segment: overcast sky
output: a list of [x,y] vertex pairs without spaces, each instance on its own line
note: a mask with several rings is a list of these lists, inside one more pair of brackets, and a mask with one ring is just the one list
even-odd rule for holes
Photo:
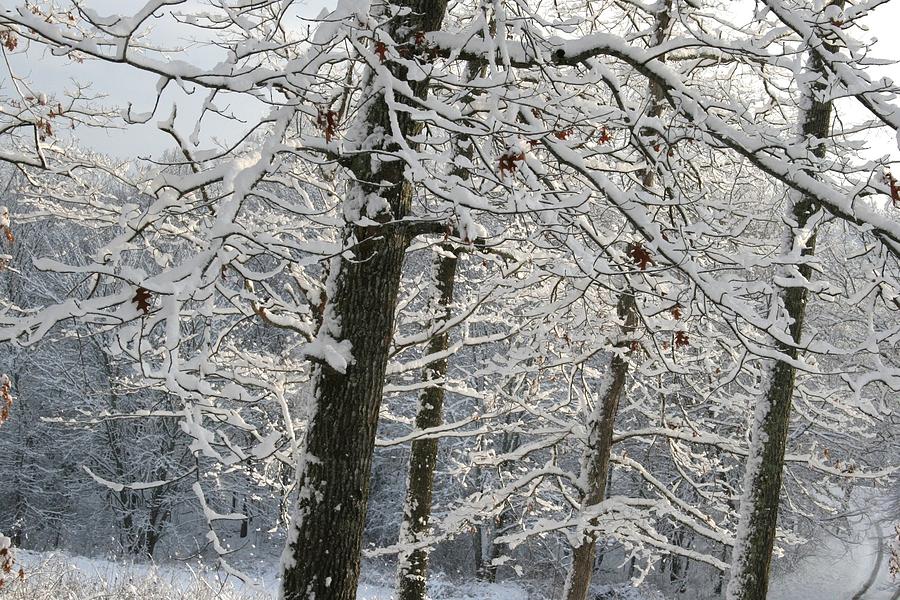
[[[90,61],[80,64],[74,64],[65,59],[49,56],[44,52],[31,51],[9,54],[13,68],[21,75],[34,80],[43,92],[56,93],[73,86],[73,82],[90,83],[94,93],[105,97],[104,104],[124,108],[130,100],[136,113],[151,111],[155,96],[156,76],[141,73],[127,67]],[[174,103],[178,104],[178,130],[189,136],[197,117],[202,91],[189,95],[171,83],[164,95],[158,112],[149,123],[117,131],[82,129],[76,132],[81,141],[98,150],[124,158],[137,155],[143,157],[156,156],[172,146],[171,139],[156,128],[156,122],[167,118]],[[900,60],[900,37],[896,32],[900,19],[900,0],[891,0],[879,8],[867,24],[873,37],[877,38],[874,55],[883,58]],[[82,3],[101,14],[128,14],[144,4],[146,0],[87,0]],[[206,137],[200,138],[203,146],[216,143],[212,131],[223,137],[224,143],[237,138],[248,127],[219,119],[222,127],[218,127],[214,116],[205,126]],[[217,105],[252,123],[262,109],[251,101],[232,98],[230,102],[219,99]],[[184,45],[184,30],[173,29],[171,19],[159,19],[153,37],[173,47]],[[869,141],[874,147],[869,154],[873,158],[887,154],[900,159],[900,154],[891,135],[886,132]],[[301,17],[315,17],[326,5],[332,6],[337,0],[306,0],[290,18],[302,26]],[[186,50],[194,61],[215,63],[222,54],[195,46]],[[876,73],[900,82],[900,65],[877,68]],[[850,118],[865,119],[865,114],[854,101],[845,101],[842,110],[849,110]],[[0,72],[0,89],[4,95],[10,94],[8,73]],[[0,0],[3,5],[20,0]],[[181,51],[174,58],[183,59]]]

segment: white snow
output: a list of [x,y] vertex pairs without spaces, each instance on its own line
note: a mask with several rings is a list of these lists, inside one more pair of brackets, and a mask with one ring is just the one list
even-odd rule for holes
[[[50,600],[96,598],[115,600],[268,600],[275,598],[278,581],[273,571],[261,574],[261,585],[249,585],[228,574],[227,569],[216,569],[197,561],[168,565],[122,562],[78,556],[62,552],[37,552],[16,550],[16,565],[26,570],[25,582],[16,581],[4,591],[16,600]],[[525,600],[529,597],[523,588],[511,583],[456,583],[437,575],[429,583],[429,597],[433,600]],[[357,600],[393,600],[393,572],[364,571],[357,595]],[[628,600],[659,600],[656,596],[629,596],[621,596]],[[5,539],[0,536],[0,548]]]

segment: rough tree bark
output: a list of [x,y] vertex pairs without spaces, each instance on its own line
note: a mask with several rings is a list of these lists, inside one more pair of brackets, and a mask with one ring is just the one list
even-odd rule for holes
[[[429,549],[424,547],[408,549],[410,545],[418,543],[428,530],[431,510],[434,474],[438,448],[438,438],[417,439],[412,442],[404,509],[404,517],[399,538],[400,549],[398,571],[398,600],[423,600],[426,596],[427,573]],[[433,362],[423,369],[423,381],[436,383],[428,387],[421,394],[415,423],[417,431],[439,426],[442,422],[444,395],[443,383],[448,369],[448,359],[444,357]],[[451,247],[435,256],[433,269],[435,312],[435,323],[440,324],[449,320],[458,258]],[[445,352],[448,348],[449,332],[445,330],[431,338],[427,347],[427,354],[437,354]]]
[[[346,204],[351,215],[353,204],[386,207],[372,218],[380,225],[356,225],[350,217],[343,233],[348,251],[331,261],[320,338],[351,347],[352,359],[346,366],[324,361],[314,367],[312,407],[303,450],[298,468],[300,492],[282,561],[282,597],[286,600],[352,600],[356,595],[359,573],[360,549],[368,497],[370,470],[403,261],[410,240],[403,229],[391,224],[409,215],[413,187],[404,177],[404,162],[398,159],[373,165],[370,152],[360,152],[354,159]],[[359,141],[381,139],[379,150],[390,152],[400,149],[388,137],[374,134],[392,131],[390,118],[396,118],[401,134],[410,139],[422,129],[405,110],[391,114],[372,73],[367,74],[360,97],[367,100],[361,108],[362,121],[355,129]],[[393,40],[414,47],[416,33],[440,29],[446,8],[446,0],[403,0],[393,3],[410,13],[392,20],[388,32]],[[416,96],[426,97],[429,81],[407,81]],[[399,80],[406,80],[404,67],[388,59],[386,65]]]
[[[771,556],[775,538],[785,452],[796,371],[790,363],[778,360],[774,366],[766,396],[756,409],[751,434],[751,452],[746,469],[737,540],[732,555],[732,570],[726,597],[730,600],[765,600],[767,594]],[[811,83],[805,92],[800,120],[800,133],[806,139],[819,141],[812,149],[814,155],[822,159],[827,151],[824,141],[830,134],[832,102],[825,99],[827,92],[825,84],[819,80]],[[809,232],[811,218],[821,211],[819,205],[810,196],[801,196],[788,210],[793,223],[790,227],[788,245],[799,245],[801,258],[812,258],[816,242],[815,222]],[[795,286],[780,290],[780,297],[790,324],[788,330],[793,344],[779,344],[779,351],[794,360],[800,355],[797,346],[801,340],[808,296],[807,287]],[[816,54],[811,54],[807,68],[818,75],[825,72],[824,66]],[[805,262],[798,267],[799,276],[808,281],[812,278],[812,267]],[[835,0],[831,4],[842,8],[845,0]],[[836,51],[835,45],[825,44],[830,53]]]

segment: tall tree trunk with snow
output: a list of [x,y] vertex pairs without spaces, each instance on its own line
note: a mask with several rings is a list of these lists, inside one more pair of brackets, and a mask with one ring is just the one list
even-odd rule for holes
[[[589,507],[602,502],[605,498],[615,416],[628,372],[628,364],[625,355],[630,347],[629,337],[634,331],[638,322],[637,310],[633,295],[622,292],[616,309],[623,322],[620,341],[615,345],[616,351],[611,364],[611,380],[601,400],[595,407],[590,417],[588,446],[582,460],[582,481],[586,488],[582,501],[582,507]],[[583,542],[574,549],[573,562],[566,580],[564,596],[567,600],[586,600],[590,584],[595,556],[596,534],[590,531]]]
[[[410,548],[427,534],[431,512],[434,473],[437,459],[438,438],[416,439],[412,442],[403,519],[399,538],[400,548],[398,574],[398,600],[424,600],[426,594],[427,572],[429,549],[424,547]],[[421,393],[415,424],[418,431],[439,426],[442,421],[444,397],[443,381],[447,374],[448,360],[445,355],[423,368],[423,381],[434,382]],[[449,319],[458,258],[448,246],[435,256],[433,270],[435,323],[439,328]],[[446,329],[431,338],[427,348],[427,355],[435,356],[447,352],[450,332]]]
[[[357,144],[376,142],[376,148],[355,154],[351,164],[353,175],[345,202],[346,225],[343,234],[347,251],[330,261],[326,302],[319,338],[323,356],[314,373],[313,401],[305,443],[298,468],[300,491],[283,558],[282,597],[287,600],[351,600],[356,597],[360,564],[360,550],[368,498],[370,470],[403,262],[409,239],[404,229],[393,224],[409,215],[413,189],[404,176],[404,161],[392,160],[373,164],[372,156],[380,151],[393,152],[400,148],[385,132],[393,131],[392,120],[407,140],[422,129],[406,111],[390,112],[379,77],[370,72],[365,79],[360,110],[361,122],[354,130]],[[402,0],[396,3],[402,10],[387,29],[392,41],[414,45],[415,34],[440,29],[446,7],[446,0]],[[407,81],[406,68],[387,58],[385,65],[398,80]],[[415,96],[425,98],[429,83],[427,79],[407,82]],[[360,213],[380,224],[356,225]],[[341,354],[348,346],[353,358],[342,365]]]
[[[756,407],[751,432],[751,452],[747,462],[737,539],[732,556],[732,570],[726,597],[730,600],[766,600],[771,558],[775,538],[785,453],[796,371],[789,362],[777,361],[774,366],[765,399]],[[804,89],[800,120],[800,134],[814,144],[811,149],[815,156],[823,158],[827,149],[823,141],[830,136],[832,101],[828,99],[826,85],[820,78]],[[793,222],[788,233],[788,250],[798,249],[801,257],[809,260],[815,252],[817,219],[821,209],[812,197],[802,195],[789,206],[788,216]],[[788,331],[794,344],[779,344],[779,351],[794,360],[799,356],[797,346],[801,340],[808,296],[808,289],[801,285],[780,289],[780,297],[789,322]],[[811,54],[807,67],[809,72],[823,78],[824,66],[816,54]],[[812,268],[807,261],[796,268],[801,278],[808,281],[812,278]],[[836,0],[831,4],[842,8],[844,0]],[[833,52],[837,48],[826,43],[826,49]]]
[[[434,476],[438,446],[437,438],[412,441],[403,517],[399,538],[400,550],[398,564],[398,600],[424,600],[426,596],[429,548],[403,548],[418,543],[427,532],[430,519]],[[433,265],[433,319],[435,323],[446,323],[449,319],[460,250],[444,245],[435,257]],[[442,422],[444,391],[441,381],[447,376],[448,358],[444,356],[423,368],[423,380],[439,382],[422,392],[416,418],[416,430],[438,427]],[[447,351],[449,343],[449,331],[445,330],[431,338],[427,350],[427,355],[438,355]],[[456,149],[459,155],[471,161],[475,147],[466,136],[461,136]],[[466,66],[469,76],[483,76],[487,66],[471,63]],[[450,171],[464,181],[470,177],[469,170],[454,166]]]
[[[627,287],[626,280],[626,289],[620,294],[617,304],[617,313],[622,320],[621,339],[616,345],[618,352],[613,357],[610,370],[611,380],[602,400],[591,414],[588,425],[589,433],[588,445],[582,459],[581,479],[586,488],[581,503],[583,508],[604,501],[609,477],[609,464],[615,418],[628,371],[628,363],[623,355],[630,347],[630,337],[638,325],[638,315],[634,295]],[[567,576],[563,595],[566,600],[586,600],[591,582],[596,552],[596,534],[590,531],[582,543],[573,550],[573,561]],[[667,35],[672,20],[672,0],[664,0],[655,16],[654,35],[652,41],[653,46],[661,45]],[[659,117],[663,110],[664,92],[657,82],[650,82],[648,116]],[[648,189],[654,186],[655,174],[649,165],[642,178],[642,185]]]

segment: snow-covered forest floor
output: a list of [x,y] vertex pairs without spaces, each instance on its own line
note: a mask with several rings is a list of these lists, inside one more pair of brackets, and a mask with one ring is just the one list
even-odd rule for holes
[[[266,600],[276,597],[275,570],[260,574],[260,587],[249,586],[233,577],[195,562],[164,565],[118,562],[83,557],[61,552],[42,552],[16,551],[17,564],[27,572],[24,582],[17,580],[0,592],[0,597],[16,600],[81,600],[87,598],[102,598],[112,600]],[[791,561],[776,561],[776,574],[769,592],[770,600],[791,600],[852,599],[871,578],[876,560],[881,565],[876,577],[861,598],[865,600],[893,600],[900,584],[888,571],[886,555],[890,549],[885,545],[883,555],[879,555],[877,540],[878,528],[866,515],[855,520],[856,530],[846,538],[841,539],[830,535],[809,546],[805,557]],[[529,600],[545,596],[510,582],[493,584],[472,582],[462,583],[437,575],[430,581],[429,594],[433,600]],[[654,590],[623,585],[595,587],[597,600],[669,600],[698,597],[702,590],[689,589],[679,596],[668,598]],[[393,572],[376,569],[364,570],[358,600],[390,600],[394,597]]]
[[[158,565],[116,562],[77,556],[61,552],[43,553],[20,551],[17,555],[17,566],[21,565],[27,574],[24,581],[16,581],[4,591],[0,591],[0,597],[16,600],[82,600],[88,598],[101,598],[113,600],[266,600],[277,597],[275,571],[260,574],[261,583],[258,587],[243,583],[231,575],[196,564]],[[510,583],[460,585],[438,576],[431,581],[430,594],[434,600],[526,600],[530,595],[522,588]],[[359,588],[358,600],[391,600],[393,593],[392,574],[376,571],[365,572]],[[652,596],[642,596],[640,600],[658,600]]]

